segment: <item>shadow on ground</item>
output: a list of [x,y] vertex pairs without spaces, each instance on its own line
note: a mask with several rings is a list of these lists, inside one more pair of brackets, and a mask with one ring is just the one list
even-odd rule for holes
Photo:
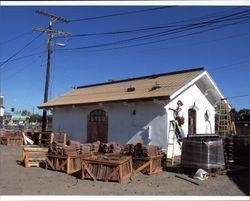
[[245,193],[245,194],[249,196],[250,194],[250,188],[249,184],[250,180],[249,175],[250,177],[249,170],[249,166],[248,168],[244,168],[236,171],[235,169],[235,171],[231,171],[227,172],[227,176],[237,185],[239,189]]

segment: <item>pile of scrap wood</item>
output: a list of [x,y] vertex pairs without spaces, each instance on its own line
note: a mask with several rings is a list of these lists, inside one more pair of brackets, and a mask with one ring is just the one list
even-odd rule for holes
[[127,144],[123,145],[113,142],[111,143],[100,143],[99,152],[102,153],[112,153],[124,155],[128,155],[138,157],[145,157],[158,156],[163,154],[162,148],[154,145],[145,145],[141,142],[140,142],[133,144]]
[[112,143],[100,143],[99,150],[100,153],[109,153],[122,154],[122,147],[123,145],[118,144],[114,142],[110,142]]
[[62,145],[55,142],[52,142],[49,146],[48,153],[54,155],[60,155],[75,156],[88,153],[97,153],[99,149],[100,143],[99,141],[93,143],[81,144],[80,142],[71,140],[67,142],[67,146],[62,146]]
[[23,145],[23,138],[21,132],[17,131],[9,131],[5,130],[1,132],[0,140],[1,144],[6,145]]
[[[163,152],[160,147],[152,145],[144,145],[143,142],[139,142],[132,144],[119,144],[115,142],[106,143],[102,143],[99,141],[84,144],[78,141],[68,140],[66,144],[62,143],[58,143],[54,141],[47,146],[48,151],[45,155],[45,164],[46,168],[58,171],[63,171],[68,174],[72,174],[81,170],[82,174],[82,178],[97,180],[111,181],[126,182],[131,176],[140,172],[150,175],[158,173],[162,171],[162,165],[161,161]],[[40,161],[35,161],[37,168],[40,164]],[[32,160],[29,165],[34,166]]]
[[144,144],[140,142],[135,144],[130,144],[124,145],[123,152],[127,155],[131,155],[135,157],[150,157],[155,156],[162,155],[163,152],[162,151],[161,147],[160,147],[153,145],[144,145]]

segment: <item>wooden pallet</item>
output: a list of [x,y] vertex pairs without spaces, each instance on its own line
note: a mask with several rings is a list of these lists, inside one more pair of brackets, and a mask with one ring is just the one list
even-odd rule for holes
[[82,167],[81,162],[82,159],[91,157],[92,155],[91,153],[87,153],[85,154],[80,154],[76,156],[59,155],[47,154],[46,155],[46,168],[58,171],[62,171],[68,173],[66,174],[71,174],[81,170]]
[[46,156],[47,151],[48,153],[48,149],[47,147],[43,147],[32,145],[28,146],[24,146],[23,148],[22,155],[23,160],[23,164],[25,168],[30,167],[39,167],[43,164],[45,164]]
[[99,156],[94,156],[91,158],[82,160],[82,179],[91,179],[95,181],[97,180],[101,180],[106,182],[109,181],[116,181],[120,183],[124,183],[128,181],[131,178],[132,174],[132,157],[130,156],[123,156],[118,160],[112,160],[102,159],[101,160]]
[[141,172],[145,174],[150,175],[156,174],[163,171],[162,164],[161,166],[161,161],[163,156],[161,155],[157,156],[145,157],[134,157],[132,158],[133,162],[133,174],[138,174],[136,173]]
[[1,137],[1,144],[9,146],[14,146],[23,145],[23,138],[19,136],[12,136],[8,137]]

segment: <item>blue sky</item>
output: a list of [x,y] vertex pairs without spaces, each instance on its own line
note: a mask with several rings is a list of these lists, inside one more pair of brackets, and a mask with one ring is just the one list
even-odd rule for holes
[[[111,43],[149,34],[156,32],[144,32],[120,34],[92,35],[98,33],[106,33],[140,29],[140,28],[193,23],[211,17],[220,17],[250,9],[249,7],[237,6],[175,6],[173,7],[150,11],[89,20],[73,21],[67,24],[63,23],[55,23],[55,29],[70,32],[72,36],[65,38],[55,38],[55,42],[65,44],[65,47],[54,46],[51,65],[51,75],[49,97],[51,99],[69,91],[72,87],[104,82],[111,79],[115,80],[200,67],[204,67],[210,74],[224,95],[229,98],[231,105],[238,110],[242,108],[250,108],[250,18],[245,18],[244,23],[236,23],[232,25],[219,25],[215,30],[207,27],[196,31],[201,33],[191,34],[196,30],[165,36],[161,36],[150,39],[97,48],[86,48],[88,46]],[[1,66],[1,93],[4,97],[4,104],[7,112],[13,107],[17,110],[25,109],[36,112],[40,112],[36,107],[43,102],[45,76],[47,57],[47,42],[48,36],[45,32],[39,36],[39,32],[32,31],[32,27],[48,27],[49,18],[34,12],[39,9],[62,16],[71,20],[149,9],[155,7],[135,6],[49,6],[44,7],[32,6],[19,6],[13,7],[1,6],[0,11],[0,62],[4,62],[32,40],[38,36],[30,45],[18,54],[11,60]],[[93,36],[71,37],[77,34],[89,34]],[[76,50],[68,50],[66,49],[83,47],[86,49]],[[150,43],[145,45],[137,45],[142,43]],[[161,42],[151,42],[161,40]]]

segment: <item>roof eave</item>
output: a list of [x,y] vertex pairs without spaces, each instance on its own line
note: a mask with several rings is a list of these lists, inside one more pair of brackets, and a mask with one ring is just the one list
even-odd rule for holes
[[123,102],[134,102],[149,101],[153,101],[154,99],[163,100],[170,100],[170,96],[168,95],[164,95],[166,96],[161,96],[147,97],[143,98],[129,99],[116,100],[110,101],[100,101],[96,102],[82,103],[74,103],[66,104],[48,105],[42,105],[38,106],[38,109],[44,109],[59,108],[63,107],[78,106],[86,106],[97,105],[101,103],[106,104],[116,103]]

